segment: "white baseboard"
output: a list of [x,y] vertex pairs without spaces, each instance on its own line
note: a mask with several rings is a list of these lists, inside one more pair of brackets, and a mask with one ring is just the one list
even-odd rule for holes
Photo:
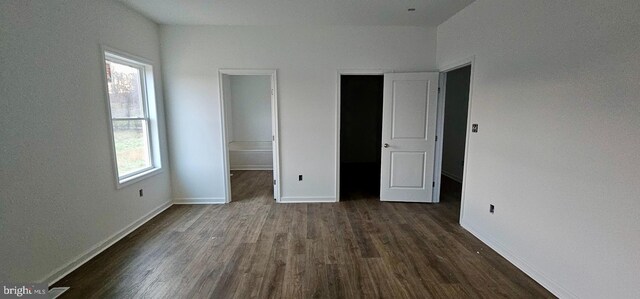
[[488,234],[481,233],[478,229],[462,220],[460,225],[464,228],[515,266],[552,293],[559,298],[579,298],[577,296],[552,280],[547,276],[527,262],[512,252]]
[[71,261],[53,271],[43,279],[41,280],[51,286],[64,277],[84,264],[135,230],[156,216],[164,211],[172,205],[172,202],[168,202],[148,213],[119,231],[109,237],[78,256]]
[[255,165],[247,165],[243,166],[232,166],[230,167],[232,171],[235,170],[273,170],[273,168],[271,165],[267,166]]
[[281,197],[281,203],[335,203],[337,198],[333,197]]
[[462,183],[462,178],[456,175],[450,173],[444,170],[441,170],[441,174],[459,183]]
[[173,203],[174,204],[225,204],[226,202],[225,198],[223,197],[209,197],[205,198],[174,198]]

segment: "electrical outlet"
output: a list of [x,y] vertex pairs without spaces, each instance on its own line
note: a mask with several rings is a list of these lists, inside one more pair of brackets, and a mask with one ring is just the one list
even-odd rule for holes
[[303,175],[300,174],[298,177],[298,180],[301,181],[303,180]]
[[139,189],[139,197],[143,197],[143,189]]
[[495,210],[495,206],[492,204],[490,204],[489,212],[493,214]]

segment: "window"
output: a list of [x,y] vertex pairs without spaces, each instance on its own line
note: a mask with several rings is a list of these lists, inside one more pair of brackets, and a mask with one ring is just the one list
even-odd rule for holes
[[160,167],[157,122],[155,110],[155,94],[153,90],[153,73],[151,65],[129,55],[104,50],[105,62],[105,73],[107,89],[112,141],[118,183],[118,187],[140,180],[155,173]]

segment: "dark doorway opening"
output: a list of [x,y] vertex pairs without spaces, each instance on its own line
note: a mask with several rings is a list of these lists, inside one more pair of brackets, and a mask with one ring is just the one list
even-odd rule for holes
[[379,198],[380,191],[381,145],[384,75],[341,75],[340,80],[340,200],[345,200],[361,198]]
[[468,114],[471,71],[471,64],[448,72],[446,72],[445,99],[445,106],[443,134],[442,171],[440,202],[459,202],[461,198],[464,164]]

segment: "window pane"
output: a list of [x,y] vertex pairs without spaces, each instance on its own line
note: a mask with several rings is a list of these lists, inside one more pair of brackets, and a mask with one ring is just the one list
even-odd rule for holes
[[106,60],[107,73],[107,77],[111,114],[113,118],[144,117],[143,99],[142,88],[140,80],[140,69]]
[[149,155],[149,150],[147,125],[145,120],[113,120],[113,126],[114,138],[117,161],[118,172],[120,177],[125,176],[134,172],[151,167],[151,163]]

